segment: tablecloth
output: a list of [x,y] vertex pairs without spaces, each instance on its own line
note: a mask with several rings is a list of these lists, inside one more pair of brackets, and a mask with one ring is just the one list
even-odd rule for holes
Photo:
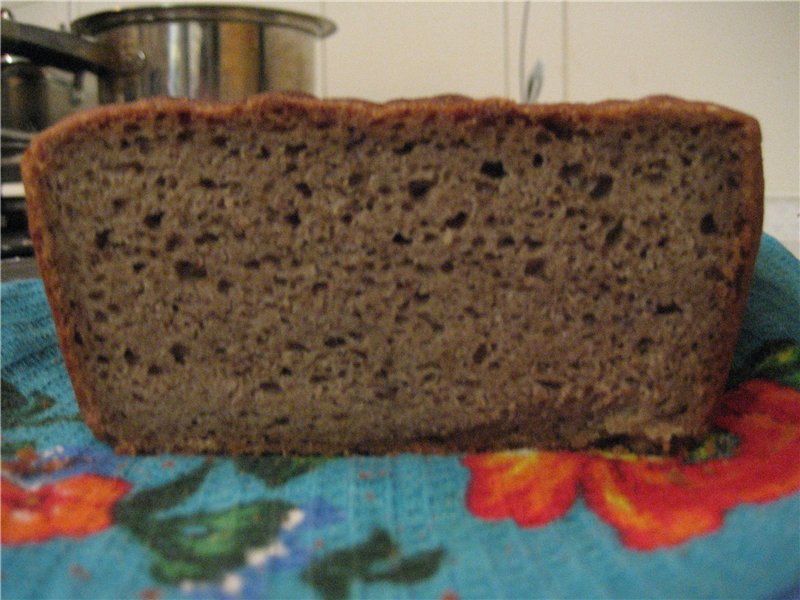
[[680,458],[655,458],[589,453],[518,451],[471,455],[325,458],[120,456],[94,438],[81,420],[57,344],[41,281],[27,280],[2,284],[2,595],[7,598],[386,598],[705,597],[790,598],[800,594],[800,263],[771,237],[764,235],[729,385],[715,428],[708,438]]

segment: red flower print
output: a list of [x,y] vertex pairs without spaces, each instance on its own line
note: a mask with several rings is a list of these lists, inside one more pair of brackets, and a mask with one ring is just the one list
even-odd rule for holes
[[2,500],[2,543],[12,545],[47,541],[55,536],[84,537],[101,531],[113,524],[112,510],[117,501],[131,489],[131,485],[123,480],[90,474],[82,474],[33,489],[25,489],[3,477],[0,493]]
[[583,456],[575,453],[529,452],[503,452],[498,453],[468,456],[463,461],[472,471],[472,480],[467,492],[467,505],[475,515],[488,520],[502,519],[511,516],[520,526],[529,527],[543,525],[566,514],[576,498],[580,470],[583,465]]
[[721,528],[726,511],[742,503],[756,503],[772,501],[800,489],[800,392],[766,380],[752,380],[726,395],[716,425],[739,441],[732,456],[691,463],[677,458],[618,457],[594,453],[548,452],[503,453],[467,456],[463,462],[473,472],[466,496],[467,507],[478,517],[491,520],[511,518],[522,527],[540,526],[565,515],[581,491],[589,508],[618,531],[622,542],[632,549],[649,550],[681,543],[695,536],[709,533]]

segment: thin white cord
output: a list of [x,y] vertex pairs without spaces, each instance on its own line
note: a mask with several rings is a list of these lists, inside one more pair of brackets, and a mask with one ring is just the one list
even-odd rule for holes
[[525,52],[527,45],[527,34],[530,6],[530,1],[526,0],[523,4],[522,27],[520,39],[519,62],[519,74],[518,72],[519,82],[520,102],[524,103],[528,101],[527,99],[525,79]]
[[533,103],[537,101],[542,89],[544,77],[544,65],[541,60],[537,60],[532,70],[526,77],[525,56],[527,45],[527,35],[530,7],[530,0],[526,0],[523,5],[522,28],[520,37],[519,70],[520,102],[525,103]]

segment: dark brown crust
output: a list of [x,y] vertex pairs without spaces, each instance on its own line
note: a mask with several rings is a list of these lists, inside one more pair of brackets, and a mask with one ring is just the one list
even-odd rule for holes
[[[749,145],[741,163],[745,166],[741,185],[746,201],[742,209],[745,224],[739,238],[738,268],[742,269],[741,292],[731,313],[727,330],[722,332],[720,364],[730,364],[745,304],[761,233],[763,209],[763,176],[761,164],[760,133],[758,122],[750,116],[715,104],[686,101],[668,96],[656,96],[637,101],[608,101],[592,104],[521,105],[504,99],[473,100],[459,96],[394,101],[383,104],[351,99],[323,100],[302,94],[268,93],[235,104],[205,103],[179,99],[157,98],[129,104],[108,105],[71,116],[36,137],[25,154],[22,169],[26,192],[30,233],[54,319],[60,345],[79,405],[87,424],[97,436],[114,444],[118,451],[133,454],[144,451],[157,451],[142,440],[114,439],[108,429],[77,356],[74,323],[64,309],[64,284],[54,258],[55,241],[46,227],[43,204],[50,193],[45,187],[44,178],[50,150],[73,138],[87,125],[98,125],[118,119],[143,119],[155,113],[176,113],[188,111],[195,117],[215,121],[224,121],[236,115],[268,113],[278,106],[291,113],[324,120],[333,111],[360,122],[376,122],[445,113],[459,120],[486,119],[509,115],[534,120],[549,118],[575,123],[587,120],[616,122],[656,115],[701,122],[711,116],[721,122],[741,128]],[[486,430],[439,440],[393,440],[391,444],[370,446],[371,452],[451,450],[483,450],[497,447],[491,443],[493,431]],[[196,447],[175,448],[183,452],[205,452],[254,453],[276,450],[257,444],[253,445],[223,439],[224,447],[208,447],[200,441]],[[728,374],[720,372],[718,381],[712,382],[708,389],[712,396],[718,396]],[[704,427],[715,404],[711,397],[706,415],[694,415],[698,431]],[[327,453],[330,449],[322,447],[308,447],[309,452]]]

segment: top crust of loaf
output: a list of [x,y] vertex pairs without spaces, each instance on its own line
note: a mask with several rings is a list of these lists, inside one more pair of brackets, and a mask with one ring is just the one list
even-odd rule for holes
[[[712,122],[740,130],[744,141],[740,154],[743,178],[739,185],[744,203],[739,209],[745,223],[737,236],[738,256],[751,258],[742,262],[740,276],[741,290],[748,290],[762,225],[763,187],[760,144],[761,136],[758,122],[748,115],[711,103],[687,101],[667,96],[655,96],[636,101],[615,100],[589,104],[521,105],[505,99],[476,100],[452,95],[421,99],[402,99],[381,104],[352,99],[321,100],[304,94],[272,92],[237,103],[211,103],[169,98],[155,98],[128,104],[108,105],[82,112],[65,119],[36,137],[27,150],[22,165],[27,197],[31,235],[69,373],[87,423],[96,432],[103,433],[103,420],[82,366],[71,346],[73,334],[66,310],[66,285],[54,251],[56,244],[45,224],[45,203],[53,201],[45,182],[53,151],[79,137],[87,126],[96,131],[113,122],[136,122],[171,115],[187,114],[191,119],[220,124],[242,115],[277,123],[282,118],[302,119],[312,126],[324,127],[327,122],[348,123],[357,128],[411,119],[418,121],[445,115],[454,122],[470,121],[488,125],[507,119],[521,119],[544,124],[556,138],[571,136],[587,121],[594,124],[632,122],[655,117],[701,126]],[[730,322],[738,326],[747,300],[744,294],[731,309]],[[127,448],[122,439],[121,450],[137,451],[132,442]],[[735,339],[735,332],[729,332],[728,338]],[[726,351],[732,356],[732,347]]]
[[641,118],[653,115],[676,116],[685,120],[714,118],[746,129],[750,138],[760,144],[761,136],[758,121],[751,116],[714,103],[689,101],[666,95],[651,96],[638,100],[608,100],[594,103],[520,104],[503,98],[473,99],[458,95],[442,95],[428,98],[400,99],[379,103],[350,98],[321,99],[300,92],[268,92],[237,103],[209,102],[177,98],[158,97],[125,104],[110,104],[86,110],[67,117],[38,136],[27,151],[27,162],[32,163],[46,147],[79,131],[86,123],[98,124],[105,120],[144,118],[160,111],[174,113],[189,110],[193,115],[221,121],[240,114],[272,113],[277,106],[289,114],[307,115],[317,122],[323,122],[333,114],[342,111],[353,122],[376,122],[399,119],[409,116],[446,113],[454,116],[456,121],[470,119],[490,119],[502,116],[526,116],[532,119],[563,119],[576,125],[587,118],[599,122]]

